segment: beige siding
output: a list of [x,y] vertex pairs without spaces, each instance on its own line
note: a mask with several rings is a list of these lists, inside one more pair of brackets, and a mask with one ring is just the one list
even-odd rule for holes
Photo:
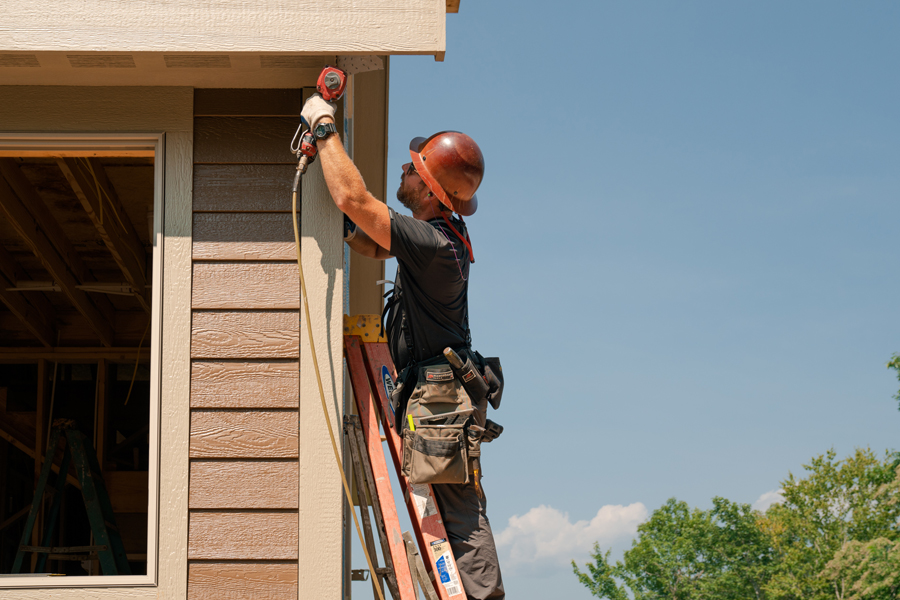
[[287,147],[299,121],[301,90],[197,90],[195,112],[193,247],[190,469],[189,598],[297,598],[299,514],[298,505],[300,291],[290,212],[290,187],[296,164]]
[[261,361],[248,362],[195,360],[192,365],[191,408],[297,408],[299,399],[299,381],[296,361],[271,362]]
[[[273,260],[290,261],[295,265],[296,257],[290,213],[275,212],[211,213],[199,213],[194,214],[194,242],[193,251],[195,260]],[[283,209],[286,195],[290,194],[290,183],[296,168],[292,166],[286,173],[274,172],[270,175],[276,182],[278,177],[282,177],[280,192],[280,205]],[[246,191],[247,196],[252,196],[253,189]]]
[[189,571],[188,596],[200,600],[294,600],[298,599],[297,586],[297,566],[296,561],[289,562],[252,564],[217,561],[191,563]]

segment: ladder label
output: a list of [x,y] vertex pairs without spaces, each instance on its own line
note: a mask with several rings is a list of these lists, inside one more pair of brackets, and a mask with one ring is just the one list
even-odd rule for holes
[[417,509],[422,519],[438,514],[434,501],[427,484],[411,484],[411,493]]
[[455,565],[452,559],[451,551],[449,545],[444,538],[431,542],[431,546],[440,581],[449,596],[452,597],[461,594],[461,589]]
[[387,404],[390,409],[390,416],[389,420],[391,428],[395,426],[395,411],[392,399],[392,395],[395,389],[395,386],[389,370],[387,366],[383,364],[381,371],[382,381],[387,400],[388,400]]

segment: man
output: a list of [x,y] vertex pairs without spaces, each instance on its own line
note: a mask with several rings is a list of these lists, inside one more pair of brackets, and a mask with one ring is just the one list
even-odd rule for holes
[[[472,250],[464,222],[452,216],[453,211],[469,217],[477,207],[475,192],[483,176],[484,162],[479,148],[470,137],[458,132],[442,132],[427,139],[417,138],[410,143],[411,162],[404,165],[397,197],[413,216],[400,215],[369,194],[358,171],[346,153],[333,125],[335,107],[316,94],[306,102],[301,115],[318,136],[318,152],[327,186],[337,207],[352,221],[345,230],[345,238],[352,250],[374,259],[398,258],[391,309],[384,322],[392,358],[398,370],[440,357],[447,346],[462,353],[471,352],[468,322],[467,289]],[[486,498],[477,482],[481,474],[476,472],[470,484],[432,484],[467,597],[472,600],[505,599],[496,549],[486,511]],[[476,426],[485,426],[487,401],[483,399],[475,404],[472,418]]]

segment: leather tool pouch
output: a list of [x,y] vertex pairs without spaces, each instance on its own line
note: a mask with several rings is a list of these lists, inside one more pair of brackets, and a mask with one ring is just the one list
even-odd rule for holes
[[460,425],[418,426],[415,431],[404,430],[404,449],[402,469],[413,484],[435,483],[462,484],[469,482],[467,442],[464,427]]
[[415,388],[409,398],[405,413],[413,419],[415,430],[410,430],[404,422],[402,470],[412,483],[446,483],[463,484],[469,482],[469,444],[466,432],[472,411],[471,403],[461,384],[454,376],[449,364],[419,366]]
[[468,395],[460,382],[455,377],[450,365],[445,363],[436,365],[418,366],[418,376],[406,407],[407,413],[417,419],[423,417],[453,413],[471,409],[472,405]]

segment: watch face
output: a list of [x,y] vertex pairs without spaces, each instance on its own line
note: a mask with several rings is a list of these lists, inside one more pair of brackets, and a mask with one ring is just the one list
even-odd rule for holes
[[320,139],[326,137],[332,133],[336,133],[336,128],[333,123],[320,123],[315,127],[314,132],[316,138]]

